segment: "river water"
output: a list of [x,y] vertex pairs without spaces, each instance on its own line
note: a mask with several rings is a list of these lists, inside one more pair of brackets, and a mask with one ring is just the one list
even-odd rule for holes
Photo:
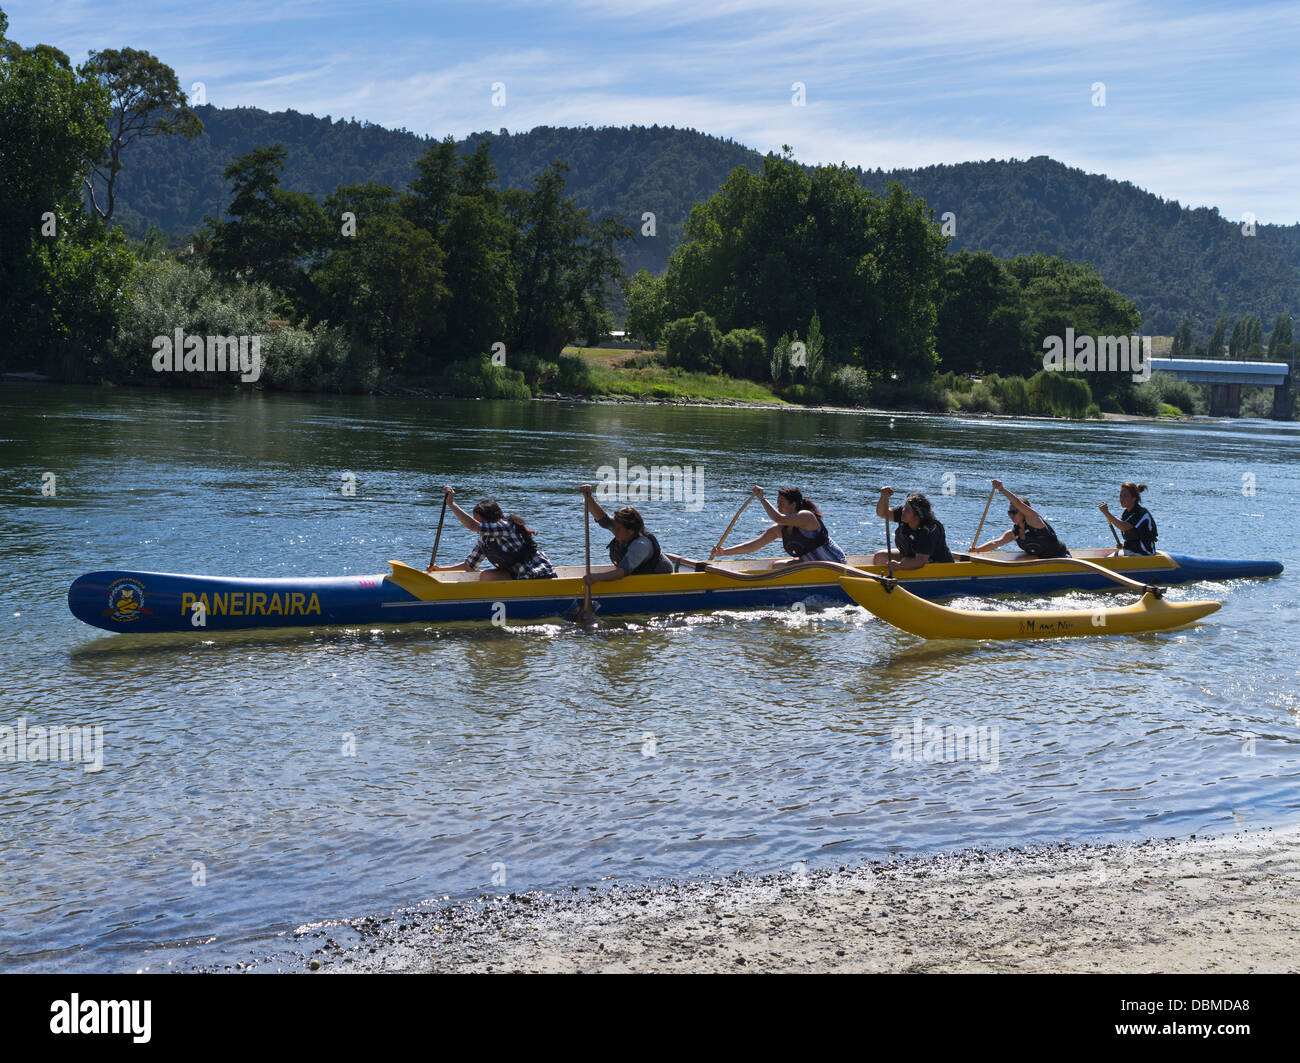
[[[5,384],[0,441],[3,727],[102,727],[102,766],[0,755],[0,971],[173,969],[245,958],[300,924],[390,910],[436,898],[840,864],[974,847],[1183,836],[1294,822],[1300,805],[1300,678],[1294,584],[1300,552],[1300,430],[1272,423],[1105,424],[719,408],[161,393]],[[880,483],[928,492],[954,546],[969,547],[994,475],[1030,497],[1073,547],[1110,541],[1095,505],[1128,479],[1147,481],[1163,549],[1199,556],[1278,557],[1289,569],[1280,579],[1188,586],[1171,595],[1222,599],[1222,611],[1183,633],[1035,643],[924,644],[851,606],[605,619],[591,632],[569,623],[420,625],[187,635],[108,635],[78,623],[66,609],[66,586],[81,572],[107,568],[260,576],[379,574],[389,558],[427,564],[444,481],[467,503],[488,495],[526,516],[553,562],[582,562],[581,484],[620,464],[699,467],[704,497],[639,503],[666,549],[703,557],[754,482],[798,485],[821,506],[833,535],[851,553],[877,548],[884,535],[873,506]],[[973,729],[979,740],[961,757],[911,739],[932,727]],[[438,559],[460,561],[473,540],[449,518]],[[750,539],[766,525],[751,505],[730,540]],[[1058,595],[1056,604],[1114,601],[1109,594]],[[994,503],[983,539],[1004,527],[1005,505]]]

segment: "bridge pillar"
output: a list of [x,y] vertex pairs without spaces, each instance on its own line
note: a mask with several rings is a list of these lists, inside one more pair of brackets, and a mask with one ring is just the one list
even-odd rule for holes
[[1289,375],[1285,383],[1274,388],[1274,401],[1272,415],[1272,419],[1279,420],[1293,420],[1293,397],[1291,391],[1291,380]]
[[1213,383],[1210,388],[1210,406],[1209,415],[1214,416],[1238,417],[1240,413],[1240,401],[1241,385],[1237,383]]

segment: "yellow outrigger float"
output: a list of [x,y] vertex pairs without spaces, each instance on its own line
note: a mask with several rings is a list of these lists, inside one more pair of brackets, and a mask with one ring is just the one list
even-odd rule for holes
[[893,581],[845,576],[840,579],[840,585],[853,600],[890,624],[924,639],[1038,639],[1163,631],[1185,626],[1221,608],[1218,601],[1167,602],[1150,588],[1146,588],[1139,603],[1114,608],[1103,606],[1092,609],[996,611],[970,610],[938,605],[915,595]]

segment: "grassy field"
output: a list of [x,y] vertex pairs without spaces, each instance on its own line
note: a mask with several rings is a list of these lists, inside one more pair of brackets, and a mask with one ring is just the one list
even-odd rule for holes
[[724,376],[689,372],[656,364],[646,364],[653,352],[619,349],[566,347],[563,354],[582,357],[591,367],[592,376],[599,394],[651,399],[697,399],[779,405],[789,405],[764,385],[751,381]]

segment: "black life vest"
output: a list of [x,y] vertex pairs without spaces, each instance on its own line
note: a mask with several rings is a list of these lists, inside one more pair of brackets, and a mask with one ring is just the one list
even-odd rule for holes
[[1120,519],[1133,526],[1123,533],[1124,548],[1131,552],[1142,554],[1155,554],[1155,544],[1158,538],[1157,528],[1154,519],[1144,507],[1138,505],[1124,511]]
[[[663,558],[659,544],[655,536],[648,532],[642,532],[640,537],[648,539],[652,546],[653,552],[647,559],[629,573],[629,575],[651,574],[657,570]],[[631,543],[625,545],[617,539],[612,539],[608,545],[609,555],[613,563],[617,565],[623,560]]]
[[946,532],[941,522],[936,519],[928,527],[924,525],[914,530],[900,518],[895,534],[895,542],[902,556],[906,558],[917,556],[916,537],[925,530],[932,534],[932,552],[929,556],[931,562],[942,563],[952,563],[954,559],[946,543]]
[[1068,556],[1068,550],[1056,534],[1050,523],[1044,521],[1044,528],[1035,528],[1025,525],[1023,533],[1017,528],[1014,539],[1022,551],[1036,557],[1047,558],[1064,557]]
[[830,540],[829,534],[823,522],[819,518],[817,531],[811,539],[802,529],[792,525],[781,525],[781,537],[785,551],[793,557],[800,557],[826,545]]

